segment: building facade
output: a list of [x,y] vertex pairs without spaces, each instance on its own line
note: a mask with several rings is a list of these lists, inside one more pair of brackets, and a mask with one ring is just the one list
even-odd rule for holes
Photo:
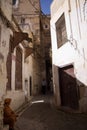
[[41,14],[40,1],[38,0],[34,0],[33,2],[28,0],[22,1],[24,0],[7,0],[9,1],[4,0],[0,0],[0,129],[2,130],[3,128],[3,107],[4,99],[6,98],[10,98],[12,99],[11,106],[13,110],[18,110],[21,106],[32,98],[32,96],[36,95],[41,93],[41,82],[43,78],[47,78],[45,79],[49,82],[50,78],[47,77],[50,75],[52,76],[51,68],[50,47],[51,49],[50,34],[50,16],[43,17],[45,16]]
[[53,64],[53,78],[54,86],[55,100],[57,104],[57,105],[61,106],[60,105],[73,108],[74,109],[79,109],[82,111],[87,111],[87,66],[87,62],[86,58],[87,53],[86,49],[87,49],[86,41],[87,43],[87,33],[86,35],[87,27],[87,1],[85,0],[65,0],[57,1],[59,0],[54,0],[51,5],[51,34],[52,40],[52,54],[53,60],[52,58]]
[[[6,93],[6,89],[7,77],[7,72],[6,65],[7,57],[9,49],[9,44],[10,32],[7,26],[7,23],[11,21],[11,15],[12,9],[10,5],[9,6],[9,2],[10,2],[12,1],[6,2],[4,5],[4,1],[2,1],[0,0],[0,129],[2,130],[3,128],[3,103],[4,97]],[[10,8],[7,8],[8,12],[10,12],[7,16],[6,13],[5,6],[6,8],[6,6]],[[6,18],[5,16],[6,14]]]
[[[23,32],[22,31],[16,22],[16,21],[13,15],[12,5],[12,1],[10,0],[7,1],[3,0],[4,1],[0,1],[0,129],[2,130],[3,128],[3,106],[4,100],[7,96],[8,97],[12,99],[11,107],[15,110],[19,108],[25,101],[25,89],[23,83],[23,74],[24,56],[24,52],[25,48],[22,45],[22,41],[25,40],[29,42],[29,43],[31,42],[31,38],[29,38],[28,34]],[[26,54],[27,56],[27,53]]]
[[39,93],[40,92],[41,84],[41,72],[40,74],[41,70],[40,61],[42,59],[37,58],[41,55],[40,52],[41,54],[40,45],[40,1],[38,0],[31,1],[27,0],[25,1],[21,0],[18,4],[19,5],[14,5],[14,15],[20,27],[23,31],[23,32],[27,32],[30,36],[31,34],[33,38],[33,44],[30,45],[30,48],[32,45],[33,49],[33,53],[32,54],[27,56],[25,59],[24,63],[25,83],[26,85],[28,82],[28,89],[30,86],[30,91],[29,93],[33,95],[35,95]]

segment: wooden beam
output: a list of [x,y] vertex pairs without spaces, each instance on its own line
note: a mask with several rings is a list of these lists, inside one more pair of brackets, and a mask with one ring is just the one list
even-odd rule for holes
[[28,42],[32,42],[32,39],[28,37],[28,33],[20,32],[13,32],[13,37],[11,37],[11,44],[12,48],[11,46],[12,50],[13,53],[14,48],[20,43],[24,40],[27,40]]
[[34,49],[29,47],[26,47],[25,50],[25,59],[30,55],[32,55],[30,54],[34,52]]

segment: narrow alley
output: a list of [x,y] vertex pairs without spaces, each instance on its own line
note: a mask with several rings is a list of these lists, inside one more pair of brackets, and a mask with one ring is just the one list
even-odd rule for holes
[[[87,0],[0,0],[0,130],[87,130]],[[49,10],[45,13],[44,10]]]
[[31,101],[30,105],[26,109],[21,115],[18,119],[15,126],[15,130],[87,130],[87,115],[85,114],[86,115],[79,113],[65,112],[55,108],[55,106],[53,106],[52,101],[52,96],[48,96],[50,95],[46,96],[42,96],[34,97],[35,98]]

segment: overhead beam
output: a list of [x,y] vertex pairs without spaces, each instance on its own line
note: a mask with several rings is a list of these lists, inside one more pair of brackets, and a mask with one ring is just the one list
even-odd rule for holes
[[33,39],[29,38],[28,33],[20,32],[13,32],[13,37],[11,37],[10,41],[11,39],[11,49],[13,53],[14,48],[20,43],[24,40],[27,40],[28,42],[32,42],[32,40]]
[[25,50],[25,59],[34,52],[34,49],[29,47],[26,47]]

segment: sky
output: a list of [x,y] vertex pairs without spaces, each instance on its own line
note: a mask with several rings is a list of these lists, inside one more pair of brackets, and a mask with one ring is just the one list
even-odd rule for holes
[[50,14],[50,4],[51,4],[53,0],[40,0],[42,12],[45,14]]

